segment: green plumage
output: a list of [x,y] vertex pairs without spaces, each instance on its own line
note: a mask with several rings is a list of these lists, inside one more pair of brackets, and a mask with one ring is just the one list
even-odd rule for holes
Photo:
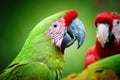
[[111,56],[107,58],[105,58],[94,63],[88,66],[88,68],[87,68],[81,73],[80,73],[78,78],[80,79],[78,80],[118,80],[120,77],[119,78],[120,74],[120,54],[116,54],[116,55]]
[[85,70],[78,74],[72,74],[63,79],[64,80],[120,80],[120,54],[116,54],[116,55],[111,56],[98,61],[88,66]]
[[116,72],[114,73],[120,74],[120,63],[119,65],[120,61],[120,54],[116,54],[118,55],[114,55],[99,61],[95,62],[95,63],[90,65],[88,68],[88,69],[91,68],[98,67],[102,67],[104,69],[110,69],[114,71]]
[[58,13],[52,16],[46,18],[39,23],[32,31],[28,37],[22,49],[18,55],[13,61],[5,70],[1,72],[0,76],[0,80],[56,80],[60,79],[60,77],[62,70],[64,62],[63,57],[63,53],[57,49],[51,41],[49,37],[45,34],[45,31],[49,28],[51,23],[55,21],[60,17],[64,16],[65,12],[65,11]]

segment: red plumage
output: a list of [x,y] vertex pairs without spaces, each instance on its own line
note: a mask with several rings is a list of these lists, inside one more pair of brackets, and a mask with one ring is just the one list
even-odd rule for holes
[[85,58],[85,61],[84,68],[87,68],[88,65],[95,62],[96,61],[106,57],[111,56],[115,54],[119,54],[120,52],[120,40],[119,42],[115,42],[111,44],[105,45],[105,46],[103,49],[101,46],[97,38],[96,40],[96,44],[87,50]]
[[[85,69],[89,64],[93,63],[98,60],[102,59],[109,56],[113,56],[112,55],[120,53],[120,40],[118,41],[115,40],[115,41],[111,43],[105,44],[105,47],[103,48],[100,43],[97,37],[96,39],[96,44],[87,50],[85,58],[85,62],[84,67]],[[109,24],[109,28],[111,28],[112,30],[113,26],[113,20],[116,19],[120,19],[120,15],[108,12],[104,12],[102,13],[97,15],[95,19],[95,25],[97,28],[97,23],[101,23],[105,24],[103,23],[107,24],[105,23]]]
[[67,26],[69,26],[74,19],[78,16],[78,13],[74,10],[71,10],[67,11],[64,17],[66,25]]
[[120,15],[119,15],[116,13],[106,12],[102,12],[104,13],[100,13],[100,14],[96,16],[95,21],[96,22],[94,22],[96,27],[97,27],[97,23],[105,23],[109,24],[109,25],[111,29],[113,27],[112,23],[114,19],[120,19]]

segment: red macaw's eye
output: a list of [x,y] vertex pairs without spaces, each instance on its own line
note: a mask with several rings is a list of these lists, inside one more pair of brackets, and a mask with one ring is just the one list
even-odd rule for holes
[[120,23],[120,21],[117,21],[118,26]]

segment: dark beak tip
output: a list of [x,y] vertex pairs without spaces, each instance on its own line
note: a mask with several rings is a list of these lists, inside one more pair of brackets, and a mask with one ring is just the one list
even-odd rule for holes
[[82,44],[80,43],[78,43],[78,45],[77,49],[79,49],[80,48]]
[[77,49],[81,48],[79,47],[78,45]]

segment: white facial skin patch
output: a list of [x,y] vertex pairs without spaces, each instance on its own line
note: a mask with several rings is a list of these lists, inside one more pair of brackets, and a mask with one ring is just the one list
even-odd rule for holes
[[104,48],[105,44],[107,41],[109,34],[109,28],[108,24],[97,24],[98,27],[97,30],[98,28],[97,33],[97,37],[102,47]]
[[120,41],[120,20],[115,19],[114,21],[113,19],[113,27],[112,32],[114,35],[116,39],[116,41]]
[[63,38],[64,33],[67,27],[65,25],[65,20],[62,18],[59,19],[55,22],[52,23],[50,27],[46,32],[47,34],[51,39],[53,44],[56,44],[54,45],[60,48],[61,48],[61,45]]

